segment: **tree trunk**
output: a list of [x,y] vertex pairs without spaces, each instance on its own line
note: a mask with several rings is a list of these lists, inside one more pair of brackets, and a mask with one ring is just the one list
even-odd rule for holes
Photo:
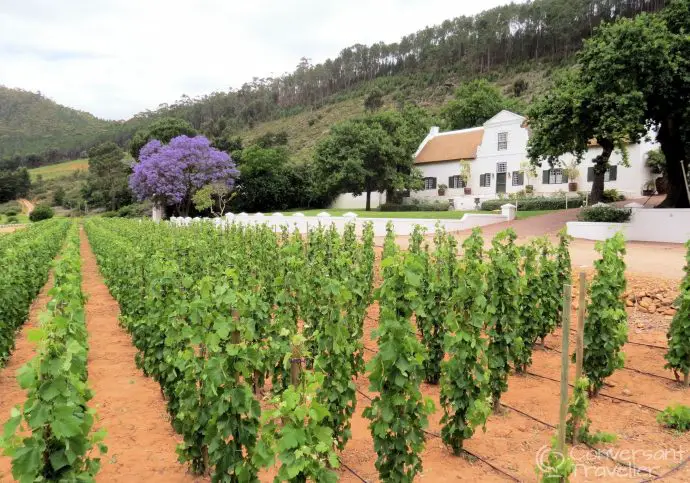
[[[686,162],[685,155],[684,146],[677,132],[671,127],[671,121],[662,124],[657,137],[666,160],[666,167],[667,195],[664,201],[657,208],[690,208],[690,203],[685,182],[683,178],[683,171],[681,163]],[[686,165],[686,174],[687,172],[687,162]]]
[[371,191],[368,190],[366,193],[366,205],[365,210],[367,211],[371,211]]
[[594,176],[589,199],[589,205],[595,204],[602,201],[603,197],[605,181],[605,174],[608,167],[608,163],[614,147],[612,142],[603,140],[599,142],[603,150],[601,154],[594,159]]

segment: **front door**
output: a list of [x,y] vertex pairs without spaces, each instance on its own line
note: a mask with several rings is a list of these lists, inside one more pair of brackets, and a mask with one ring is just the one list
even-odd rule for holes
[[503,172],[504,173],[496,173],[496,193],[506,193],[506,177],[507,173]]

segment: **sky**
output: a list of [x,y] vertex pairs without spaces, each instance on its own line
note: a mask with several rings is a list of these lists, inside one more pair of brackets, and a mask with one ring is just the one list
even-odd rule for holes
[[61,104],[89,112],[103,119],[126,119],[143,110],[156,108],[162,103],[172,103],[184,94],[192,97],[239,87],[254,77],[276,76],[293,70],[303,55],[315,63],[337,56],[341,49],[356,43],[395,42],[403,36],[460,15],[470,15],[509,2],[504,0],[128,0],[0,0],[0,84],[41,93]]

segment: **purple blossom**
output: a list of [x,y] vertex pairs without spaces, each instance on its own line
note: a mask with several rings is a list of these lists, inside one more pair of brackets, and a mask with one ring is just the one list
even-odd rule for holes
[[134,165],[129,182],[130,187],[139,200],[149,199],[167,205],[181,205],[188,202],[195,191],[211,183],[222,183],[232,189],[239,172],[229,155],[212,147],[208,139],[200,135],[191,138],[185,135],[173,138],[166,146],[157,140],[151,140],[140,151],[140,162]]

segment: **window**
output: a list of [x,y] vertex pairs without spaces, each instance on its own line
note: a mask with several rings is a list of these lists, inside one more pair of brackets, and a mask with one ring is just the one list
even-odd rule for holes
[[[605,182],[613,181],[617,181],[617,167],[619,167],[615,165],[613,166],[609,166],[608,170],[605,172],[604,179]],[[587,171],[587,181],[591,183],[594,179],[594,167],[589,167]]]
[[465,184],[463,180],[459,175],[454,175],[456,176],[450,176],[448,182],[448,187],[451,189],[464,188]]
[[507,137],[508,133],[506,132],[501,132],[499,133],[498,134],[498,150],[507,150]]
[[491,173],[480,174],[480,187],[490,187],[491,185]]
[[506,173],[507,171],[507,162],[498,162],[496,165],[496,172],[499,173]]
[[563,184],[568,183],[568,178],[561,168],[554,168],[556,169],[544,170],[543,175],[542,184]]
[[522,186],[524,183],[524,172],[516,171],[515,170],[512,174],[512,185],[515,186]]
[[424,178],[424,189],[427,190],[436,189],[436,183],[437,179],[434,177],[428,177]]

